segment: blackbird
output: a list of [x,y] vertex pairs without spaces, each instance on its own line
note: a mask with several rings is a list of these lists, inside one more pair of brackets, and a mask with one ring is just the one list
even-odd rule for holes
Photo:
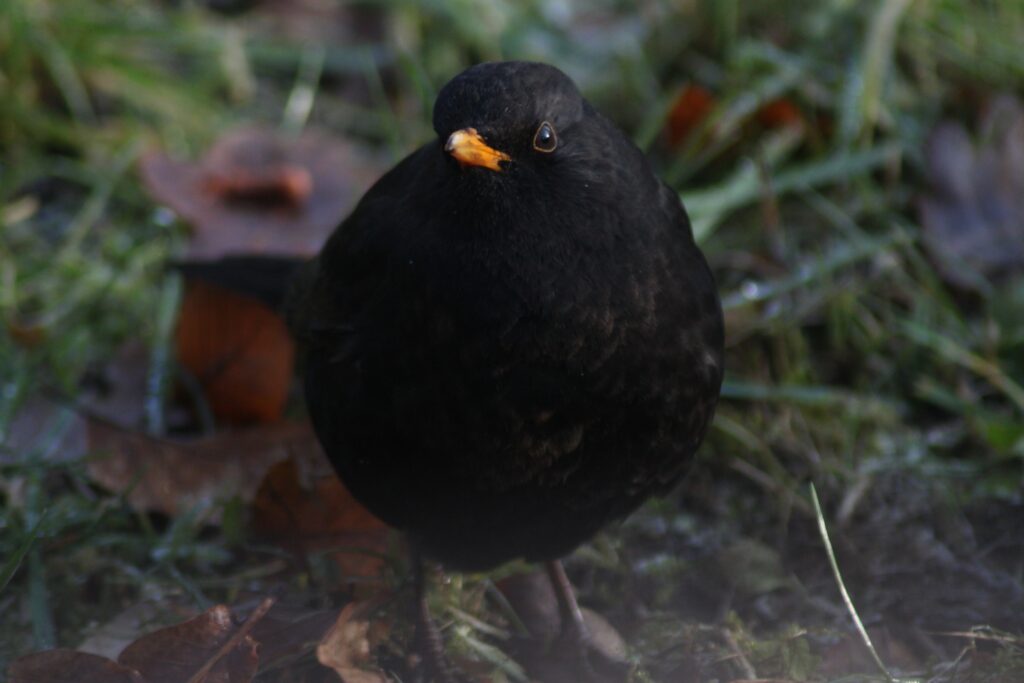
[[[572,80],[554,66],[527,62],[479,63],[456,76],[440,91],[432,114],[437,137],[403,159],[371,188],[302,273],[291,297],[290,323],[306,348],[305,393],[314,428],[336,471],[355,497],[376,515],[405,532],[416,550],[454,570],[482,570],[516,558],[553,563],[652,495],[669,491],[701,442],[716,407],[723,371],[723,321],[713,276],[695,241],[678,194],[660,181],[642,152],[583,98]],[[549,564],[567,632],[584,636],[578,610],[560,565]]]

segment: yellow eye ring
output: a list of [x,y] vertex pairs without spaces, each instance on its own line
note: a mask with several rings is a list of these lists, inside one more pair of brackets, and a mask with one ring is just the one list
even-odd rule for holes
[[533,141],[533,148],[538,151],[545,153],[553,152],[556,148],[558,143],[556,134],[553,126],[549,122],[545,121],[541,123],[536,132]]

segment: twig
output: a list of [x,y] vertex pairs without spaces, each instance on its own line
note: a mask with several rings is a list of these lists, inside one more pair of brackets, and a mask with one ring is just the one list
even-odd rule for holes
[[199,670],[186,683],[203,683],[214,666],[236,648],[248,635],[252,629],[269,611],[276,601],[275,597],[270,596],[264,599],[241,625],[235,633],[221,646],[213,657],[209,658]]
[[842,597],[849,613],[865,645],[879,670],[890,683],[894,683],[896,679],[889,671],[878,654],[866,630],[848,593],[841,575],[827,529],[824,517],[814,484],[810,483],[811,498],[818,524],[819,531],[821,535],[828,559]]

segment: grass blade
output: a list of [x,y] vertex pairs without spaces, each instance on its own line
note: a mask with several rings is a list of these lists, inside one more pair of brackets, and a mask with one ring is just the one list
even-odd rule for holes
[[[794,167],[771,177],[771,188],[777,196],[852,179],[881,167],[901,152],[901,146],[897,143],[892,143],[853,153],[841,150],[829,157]],[[698,242],[707,238],[721,222],[733,212],[756,200],[764,189],[755,165],[747,164],[739,169],[730,179],[714,187],[683,194],[683,200],[690,213],[694,235]]]
[[40,528],[46,517],[46,511],[44,511],[40,518],[33,527],[26,535],[21,544],[0,568],[0,592],[1,594],[10,581],[17,572],[27,554],[28,554],[38,536]]

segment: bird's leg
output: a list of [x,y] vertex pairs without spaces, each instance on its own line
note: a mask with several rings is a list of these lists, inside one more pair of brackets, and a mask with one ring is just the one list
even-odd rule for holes
[[566,641],[578,643],[582,645],[586,643],[588,636],[585,623],[570,582],[560,561],[559,560],[545,562],[545,568],[555,594],[558,605],[561,625],[561,637]]
[[[584,619],[570,582],[560,561],[545,562],[545,568],[557,600],[561,622],[559,640],[566,648],[571,648],[578,661],[581,675],[592,681],[624,680],[629,667],[625,661],[621,661],[603,651],[593,639]],[[600,669],[600,674],[595,668],[596,664]]]
[[425,573],[425,564],[419,551],[415,548],[410,552],[413,568],[415,611],[415,627],[414,648],[421,661],[420,665],[425,676],[424,680],[439,683],[458,683],[460,679],[444,654],[444,643],[442,635],[430,613],[427,597],[427,583]]

